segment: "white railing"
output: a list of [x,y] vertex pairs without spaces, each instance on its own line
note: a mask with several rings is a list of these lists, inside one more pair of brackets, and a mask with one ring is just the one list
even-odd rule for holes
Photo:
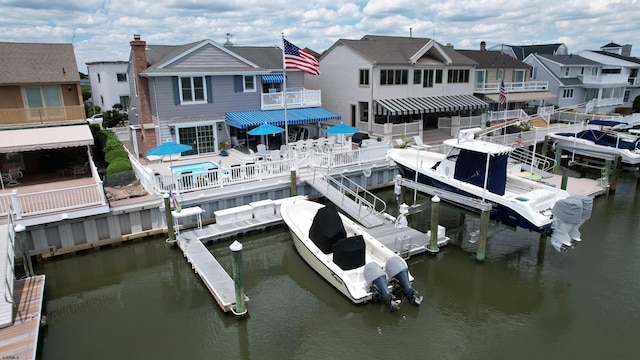
[[628,80],[628,84],[632,86],[636,86],[640,85],[640,78],[636,77],[629,77]]
[[[543,91],[548,90],[549,86],[548,81],[530,81],[526,82],[504,82],[505,91],[510,92],[538,91]],[[483,83],[475,84],[474,88],[474,92],[485,93],[499,93],[500,87],[500,82],[494,83]]]
[[301,90],[290,90],[283,92],[265,93],[261,94],[261,110],[285,109],[285,99],[287,108],[312,107],[321,106],[321,90],[311,90],[303,89]]
[[161,194],[171,191],[181,193],[197,191],[259,181],[267,179],[277,178],[289,175],[292,168],[297,168],[298,158],[292,158],[273,161],[264,161],[251,164],[233,166],[229,168],[219,168],[207,171],[195,173],[175,175],[156,175],[154,176],[152,193]]
[[105,204],[105,195],[101,183],[89,185],[51,190],[24,194],[20,194],[15,190],[8,194],[0,194],[0,215],[6,215],[12,207],[17,219],[27,216],[34,216],[49,213],[73,210]]
[[519,120],[524,120],[529,118],[529,115],[525,113],[523,109],[518,109],[514,110],[509,110],[493,111],[489,112],[487,116],[487,120],[492,122],[496,121]]
[[553,115],[554,111],[554,106],[548,106],[544,107],[540,106],[537,111],[537,116],[545,120],[546,123],[549,124],[551,120],[551,116]]
[[363,144],[367,147],[361,147],[355,150],[351,150],[325,153],[321,152],[311,152],[311,154],[309,162],[311,167],[327,168],[327,169],[339,167],[343,167],[357,165],[361,165],[366,163],[380,161],[386,159],[387,152],[391,147],[389,144],[381,142],[370,143]]
[[582,80],[583,84],[623,84],[628,83],[628,76],[621,74],[607,74],[603,75],[583,75]]
[[[422,123],[421,119],[416,121],[396,124],[390,123],[375,123],[371,124],[371,133],[372,137],[397,137],[402,135],[409,136],[418,135],[422,130]],[[368,122],[359,121],[356,125],[360,131],[369,133],[368,128]]]

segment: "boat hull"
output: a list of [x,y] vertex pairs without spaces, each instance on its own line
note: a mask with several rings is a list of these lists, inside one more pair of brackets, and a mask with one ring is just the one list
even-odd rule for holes
[[603,155],[610,156],[621,156],[621,160],[624,164],[636,166],[640,165],[640,151],[634,150],[623,149],[596,144],[591,141],[570,136],[566,136],[558,134],[551,134],[550,137],[554,143],[555,146],[558,146],[567,151],[586,156],[598,157]]

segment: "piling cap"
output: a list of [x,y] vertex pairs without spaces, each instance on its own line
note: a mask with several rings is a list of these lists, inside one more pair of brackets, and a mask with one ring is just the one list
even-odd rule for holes
[[431,202],[440,202],[440,198],[436,195],[435,195],[431,198]]
[[166,198],[164,199],[169,198],[169,194],[168,193],[164,193],[163,198]]
[[243,245],[239,242],[236,239],[229,247],[230,250],[235,252],[242,251],[243,247]]
[[407,214],[409,206],[405,203],[404,203],[399,206],[399,212],[402,214]]

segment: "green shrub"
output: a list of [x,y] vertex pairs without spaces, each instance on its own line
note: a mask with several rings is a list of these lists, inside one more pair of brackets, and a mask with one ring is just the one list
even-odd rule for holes
[[106,174],[108,175],[116,173],[125,171],[132,170],[132,166],[129,160],[120,158],[115,160],[109,164],[106,170]]
[[108,139],[107,139],[106,143],[103,149],[105,153],[105,154],[117,149],[124,149],[124,147],[122,143],[116,138],[110,138]]
[[104,160],[108,163],[110,164],[120,159],[126,159],[128,162],[128,155],[127,151],[123,148],[117,148],[112,150],[105,154]]

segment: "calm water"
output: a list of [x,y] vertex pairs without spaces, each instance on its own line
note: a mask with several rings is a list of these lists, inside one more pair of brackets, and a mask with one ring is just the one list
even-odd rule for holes
[[[415,279],[414,287],[426,297],[421,309],[404,304],[398,313],[391,313],[378,303],[355,306],[325,282],[299,258],[284,227],[242,238],[249,315],[245,320],[223,313],[178,250],[158,238],[37,264],[37,272],[47,274],[47,296],[48,328],[43,332],[42,359],[414,359],[632,359],[640,354],[640,258],[640,191],[636,173],[624,173],[615,195],[597,197],[591,220],[581,227],[584,242],[571,252],[558,254],[550,244],[540,247],[537,233],[504,231],[490,238],[485,263],[474,261],[475,245],[469,242],[469,233],[478,229],[478,219],[443,205],[440,220],[453,242],[436,256],[418,255],[408,261]],[[208,246],[217,258],[230,271],[231,261],[227,242]],[[428,227],[429,213],[411,216],[415,227]],[[389,190],[383,194],[393,203]]]

